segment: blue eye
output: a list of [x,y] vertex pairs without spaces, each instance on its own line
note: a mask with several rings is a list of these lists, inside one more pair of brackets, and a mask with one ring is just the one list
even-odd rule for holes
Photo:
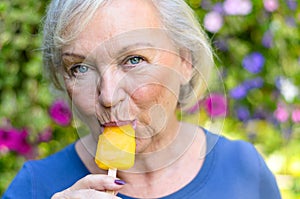
[[74,65],[71,69],[70,68],[72,75],[76,77],[78,74],[79,72],[80,74],[78,75],[86,73],[89,69],[88,66],[87,66],[83,64],[78,64]]
[[130,66],[139,64],[144,61],[146,60],[142,57],[140,56],[132,56],[126,59],[125,60],[125,64],[126,66]]

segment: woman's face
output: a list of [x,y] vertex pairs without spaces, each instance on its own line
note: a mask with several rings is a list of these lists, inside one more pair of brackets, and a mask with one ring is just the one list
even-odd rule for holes
[[74,42],[62,48],[62,56],[64,67],[64,78],[67,91],[80,117],[90,128],[95,138],[102,132],[105,126],[123,125],[129,123],[135,127],[136,131],[137,152],[146,151],[159,134],[173,132],[176,121],[175,111],[181,83],[188,78],[191,68],[188,62],[183,58],[179,56],[179,51],[168,37],[163,29],[157,13],[150,1],[139,0],[121,1],[116,0],[102,6]]

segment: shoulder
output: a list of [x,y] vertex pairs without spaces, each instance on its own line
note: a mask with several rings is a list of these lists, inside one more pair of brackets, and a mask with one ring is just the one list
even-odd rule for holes
[[[248,142],[241,140],[231,140],[225,137],[221,136],[220,137],[216,146],[217,159],[219,160],[219,163],[227,165],[234,171],[237,175],[246,177],[254,180],[258,182],[262,174],[265,170],[269,170],[266,165],[263,158],[254,146],[254,145]],[[267,173],[271,176],[271,171]]]
[[225,137],[206,132],[207,139],[214,140],[214,145],[212,147],[216,157],[215,163],[215,167],[214,171],[218,176],[222,176],[232,183],[237,182],[236,186],[247,185],[247,190],[242,186],[239,188],[246,193],[248,190],[249,194],[253,192],[258,194],[260,198],[280,198],[280,195],[276,181],[274,176],[267,166],[262,156],[261,155],[252,144],[245,141],[239,140],[231,140]]
[[54,186],[61,187],[65,188],[70,186],[80,178],[86,175],[88,172],[86,168],[79,157],[75,149],[75,144],[73,143],[60,151],[44,159],[38,160],[28,161],[25,166],[29,167],[31,172],[34,176],[34,181],[41,181],[45,186],[49,186],[50,183]]
[[75,150],[74,144],[71,144],[60,151],[46,158],[39,160],[31,160],[26,162],[23,167],[19,172],[5,193],[4,198],[18,198],[18,196],[22,196],[22,198],[50,198],[52,194],[56,192],[66,188],[70,186],[80,178],[86,175],[87,171],[83,164],[79,158]]
[[69,167],[69,164],[72,164],[73,161],[78,159],[78,156],[75,150],[75,146],[74,143],[67,146],[61,150],[43,159],[37,160],[31,160],[25,163],[30,167],[31,167],[35,170],[39,171],[40,170],[45,170],[50,171],[54,170],[61,169],[64,167]]
[[[242,163],[246,164],[244,166],[250,165],[247,163],[251,163],[252,166],[254,166],[253,164],[257,164],[256,166],[259,167],[259,163],[261,160],[260,155],[256,149],[251,143],[241,140],[231,140],[223,136],[214,134],[206,131],[207,138],[208,142],[208,147],[212,148],[217,154],[218,158],[223,160],[224,159],[228,161],[226,162],[234,161],[234,162],[238,161],[240,165]],[[233,164],[233,162],[230,163]]]
[[32,185],[32,178],[30,170],[30,167],[29,169],[26,162],[18,173],[2,197],[3,197],[3,199],[23,197],[26,198],[37,198],[35,197],[34,197],[34,193]]
[[214,176],[223,176],[232,179],[236,178],[240,181],[243,181],[248,178],[252,180],[257,184],[259,177],[259,173],[261,166],[263,160],[253,145],[247,142],[240,140],[231,140],[223,136],[215,134],[205,131],[206,135],[207,145],[207,153],[208,155],[212,154],[214,158],[210,166],[214,168],[213,169]]

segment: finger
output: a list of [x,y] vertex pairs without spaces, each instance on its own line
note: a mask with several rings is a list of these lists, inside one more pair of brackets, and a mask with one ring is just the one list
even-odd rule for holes
[[115,182],[116,179],[110,176],[105,175],[101,174],[91,174],[84,177],[78,181],[68,189],[72,191],[72,190],[87,189],[94,189],[100,191],[110,190],[117,191],[123,187],[123,185],[119,183],[117,185]]
[[82,189],[80,190],[73,190],[75,191],[67,190],[63,191],[55,194],[51,199],[76,199],[80,198],[97,199],[121,199],[121,198],[114,195],[108,194],[104,192],[93,190],[95,189]]

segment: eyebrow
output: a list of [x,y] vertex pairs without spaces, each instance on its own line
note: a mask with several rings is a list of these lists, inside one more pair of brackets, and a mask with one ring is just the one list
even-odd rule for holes
[[[147,47],[153,47],[155,46],[148,42],[139,42],[141,43],[137,43],[123,47],[119,50],[114,52],[113,54],[120,55],[121,55],[127,52],[127,51],[131,51],[135,50],[135,48],[144,46]],[[62,57],[70,58],[81,60],[85,60],[86,58],[85,56],[74,53],[68,52],[64,52],[62,55]]]
[[71,57],[79,59],[86,59],[86,57],[82,55],[81,55],[74,53],[66,52],[62,54],[62,57]]
[[142,46],[147,47],[153,47],[155,46],[150,43],[146,42],[140,42],[142,43],[137,43],[130,45],[124,47],[119,50],[117,54],[121,54],[125,52],[135,50],[134,48],[139,47],[144,47]]

